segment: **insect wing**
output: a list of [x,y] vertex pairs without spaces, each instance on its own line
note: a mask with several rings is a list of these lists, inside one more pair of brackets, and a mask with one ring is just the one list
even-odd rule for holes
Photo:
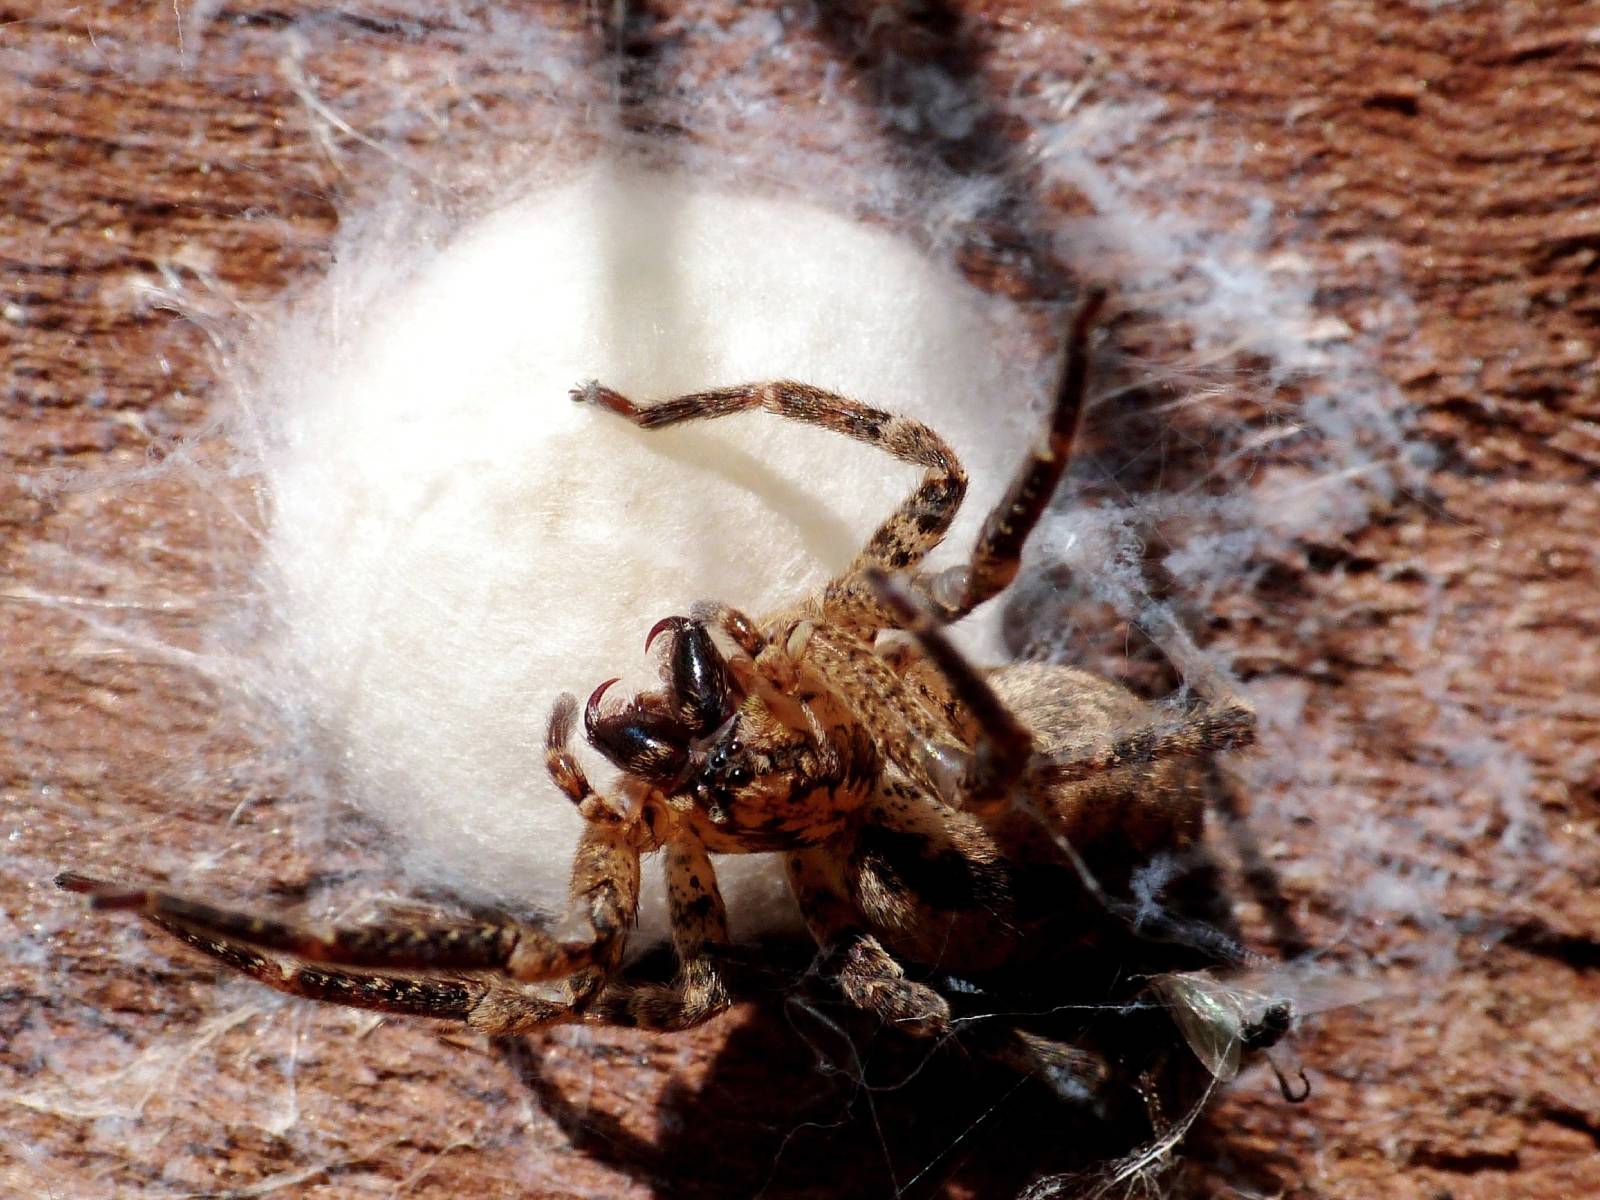
[[1238,992],[1201,973],[1157,975],[1151,985],[1163,999],[1190,1048],[1214,1077],[1225,1082],[1237,1076],[1241,1061],[1242,1031],[1249,1018]]

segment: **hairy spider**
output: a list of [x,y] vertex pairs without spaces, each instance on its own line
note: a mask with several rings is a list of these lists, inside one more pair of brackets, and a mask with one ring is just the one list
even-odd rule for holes
[[[548,722],[548,773],[585,819],[572,872],[570,915],[554,929],[506,917],[453,925],[311,925],[252,916],[168,893],[65,874],[57,882],[103,908],[130,910],[233,969],[294,995],[378,1010],[456,1020],[490,1035],[514,1035],[573,1020],[677,1030],[704,1022],[730,1003],[721,954],[729,938],[712,855],[779,851],[826,976],[847,1002],[914,1036],[942,1035],[951,1025],[950,999],[915,974],[965,979],[1106,955],[1131,939],[1118,906],[1140,866],[1191,850],[1201,836],[1207,776],[1215,756],[1253,740],[1253,710],[1210,677],[1188,680],[1198,696],[1182,713],[1141,702],[1119,684],[1067,666],[1023,663],[986,671],[969,664],[942,629],[1006,589],[1018,572],[1021,549],[1066,469],[1084,402],[1087,341],[1104,298],[1092,293],[1071,322],[1050,423],[985,524],[966,565],[933,574],[920,566],[949,530],[967,487],[964,472],[945,441],[927,426],[800,383],[776,382],[703,391],[644,407],[594,382],[571,395],[647,429],[756,410],[838,432],[924,469],[921,481],[841,574],[791,608],[756,619],[716,603],[656,622],[644,644],[664,643],[663,687],[613,705],[602,682],[581,711],[587,742],[623,772],[615,797],[595,791],[569,745],[579,708],[571,694],[559,699]],[[621,961],[639,897],[641,855],[662,851],[677,972],[670,984],[628,978]],[[1090,1088],[1110,1073],[1101,1053],[1014,1032],[1001,1054],[1038,1073]],[[1289,1017],[1283,1005],[1239,1038],[1256,1049],[1280,1037]]]

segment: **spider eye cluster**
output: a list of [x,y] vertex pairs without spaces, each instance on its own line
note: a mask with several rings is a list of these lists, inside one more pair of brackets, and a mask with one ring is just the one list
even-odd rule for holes
[[664,667],[665,692],[641,693],[616,712],[603,711],[603,696],[617,679],[600,684],[585,705],[584,721],[587,740],[615,765],[632,774],[661,785],[674,786],[682,782],[695,762],[696,744],[719,730],[733,713],[741,696],[719,649],[701,622],[682,617],[667,617],[651,629],[646,641],[647,652],[662,633],[672,637]]
[[740,759],[744,749],[743,744],[736,738],[731,738],[713,748],[705,758],[705,773],[727,787],[738,788],[749,782],[753,773]]

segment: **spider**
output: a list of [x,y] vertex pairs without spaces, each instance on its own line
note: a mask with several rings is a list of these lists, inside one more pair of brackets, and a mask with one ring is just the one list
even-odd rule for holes
[[[845,1002],[912,1036],[941,1037],[952,1029],[951,1001],[926,978],[941,971],[963,979],[1103,956],[1128,940],[1113,914],[1140,866],[1193,849],[1202,834],[1206,775],[1217,755],[1253,741],[1254,710],[1211,677],[1191,681],[1198,698],[1180,713],[1141,701],[1119,684],[1067,666],[1026,662],[986,671],[969,663],[943,629],[1001,593],[1018,574],[1021,550],[1066,469],[1085,401],[1087,345],[1105,297],[1092,291],[1070,322],[1050,422],[984,525],[966,565],[932,573],[921,566],[949,529],[966,492],[966,475],[946,442],[930,427],[803,384],[783,381],[702,391],[644,407],[596,382],[574,389],[572,398],[648,429],[756,410],[840,433],[923,469],[921,481],[838,576],[791,608],[756,619],[720,603],[658,621],[644,639],[647,654],[662,642],[662,687],[615,704],[602,682],[581,710],[587,744],[622,771],[614,796],[593,788],[570,744],[580,709],[570,693],[554,704],[545,741],[548,773],[585,819],[572,870],[570,914],[551,928],[498,915],[468,923],[325,926],[254,916],[162,891],[62,873],[59,886],[88,895],[96,908],[131,911],[227,966],[287,993],[356,1007],[458,1021],[489,1035],[516,1035],[570,1021],[680,1030],[705,1022],[731,1003],[724,965],[729,933],[713,855],[779,851],[825,976]],[[631,978],[622,960],[638,902],[642,856],[657,852],[663,859],[677,974],[669,983]],[[1005,1051],[1027,1068],[1093,1085],[1111,1070],[1093,1048],[1052,1044],[1016,1030]],[[1280,1037],[1287,1016],[1277,1008],[1242,1040],[1254,1049]]]

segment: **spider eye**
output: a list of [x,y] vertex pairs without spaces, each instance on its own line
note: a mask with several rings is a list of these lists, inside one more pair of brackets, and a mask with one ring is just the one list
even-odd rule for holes
[[712,784],[720,789],[739,788],[750,782],[754,774],[747,763],[739,760],[743,747],[738,738],[729,738],[710,749],[703,762],[703,781]]

